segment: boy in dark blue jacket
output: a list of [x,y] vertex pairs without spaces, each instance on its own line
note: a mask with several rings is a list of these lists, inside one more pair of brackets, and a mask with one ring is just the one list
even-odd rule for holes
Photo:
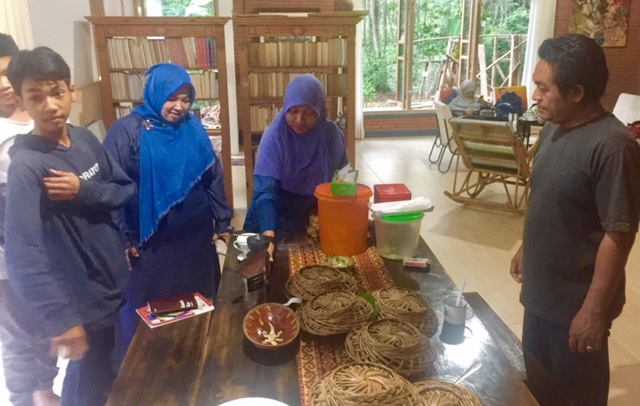
[[45,46],[29,51],[22,51],[12,60],[8,70],[8,76],[20,103],[35,121],[32,133],[18,136],[10,151],[11,161],[9,169],[5,237],[6,260],[11,285],[40,316],[43,331],[50,339],[52,352],[70,360],[62,390],[62,405],[104,406],[117,372],[113,361],[118,321],[118,310],[122,304],[124,287],[128,272],[119,232],[112,218],[112,211],[121,207],[133,196],[135,186],[116,164],[112,163],[96,138],[86,129],[66,124],[75,96],[75,87],[70,84],[70,69],[61,56]]

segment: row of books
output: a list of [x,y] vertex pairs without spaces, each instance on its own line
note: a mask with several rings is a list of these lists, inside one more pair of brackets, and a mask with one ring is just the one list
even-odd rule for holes
[[[141,100],[143,95],[144,86],[147,78],[144,74],[138,73],[110,72],[112,97],[115,100]],[[196,98],[201,99],[219,98],[219,94],[218,73],[214,71],[206,71],[190,71],[189,73],[196,92]]]
[[249,43],[249,62],[251,67],[310,67],[333,66],[347,66],[347,38],[334,38],[324,42],[275,42],[253,43]]
[[146,69],[158,63],[170,62],[185,68],[215,68],[218,64],[216,39],[211,37],[156,38],[132,37],[115,37],[107,39],[107,49],[109,56],[110,69]]
[[[250,98],[277,97],[283,97],[287,86],[292,79],[301,74],[295,73],[272,72],[259,74],[251,73],[249,75]],[[348,78],[347,74],[333,74],[315,73],[315,75],[323,85],[328,95],[333,96],[346,96],[348,89]]]
[[126,103],[128,104],[122,104],[114,107],[115,109],[116,117],[117,119],[122,118],[130,114],[132,111],[134,107],[132,104]]
[[275,118],[282,108],[283,107],[273,105],[268,107],[262,106],[250,106],[251,128],[251,132],[264,132],[266,129]]

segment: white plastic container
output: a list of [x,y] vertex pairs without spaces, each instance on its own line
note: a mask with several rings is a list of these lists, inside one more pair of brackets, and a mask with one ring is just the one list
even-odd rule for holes
[[411,213],[389,214],[378,217],[374,215],[376,240],[376,245],[379,255],[385,258],[395,260],[401,260],[406,257],[413,257],[416,253],[420,235],[420,229],[421,223],[424,213],[420,212],[409,212]]

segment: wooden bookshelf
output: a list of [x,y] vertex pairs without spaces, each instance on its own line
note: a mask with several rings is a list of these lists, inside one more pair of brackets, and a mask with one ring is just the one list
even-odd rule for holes
[[327,119],[335,120],[341,115],[346,115],[347,128],[343,130],[346,140],[347,152],[351,166],[355,165],[355,88],[356,84],[355,69],[355,43],[356,25],[368,12],[343,12],[313,13],[303,16],[235,14],[233,18],[238,74],[238,92],[241,109],[240,126],[243,136],[248,204],[251,200],[253,189],[254,151],[254,138],[261,135],[282,107],[284,92],[291,79],[300,74],[313,73],[323,84],[327,93]]
[[219,103],[219,126],[206,129],[211,136],[220,136],[222,141],[222,163],[224,170],[225,193],[230,206],[233,207],[233,197],[229,119],[224,26],[230,18],[136,17],[86,17],[93,26],[99,72],[101,77],[100,86],[103,120],[107,130],[115,120],[130,113],[133,107],[142,103],[142,93],[145,81],[144,74],[149,67],[162,62],[170,62],[184,67],[189,73],[196,90],[196,102],[204,102]]

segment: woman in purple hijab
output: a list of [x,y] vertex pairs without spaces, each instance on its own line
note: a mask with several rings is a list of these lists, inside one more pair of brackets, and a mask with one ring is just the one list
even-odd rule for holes
[[273,238],[278,231],[296,231],[303,230],[307,227],[309,213],[317,209],[317,201],[314,195],[315,188],[320,184],[330,182],[335,171],[343,167],[348,163],[344,141],[344,136],[339,128],[326,117],[325,91],[321,83],[312,75],[302,75],[293,79],[287,87],[284,98],[284,107],[265,132],[262,137],[254,173],[254,187],[253,196],[243,228],[247,231],[262,233]]

